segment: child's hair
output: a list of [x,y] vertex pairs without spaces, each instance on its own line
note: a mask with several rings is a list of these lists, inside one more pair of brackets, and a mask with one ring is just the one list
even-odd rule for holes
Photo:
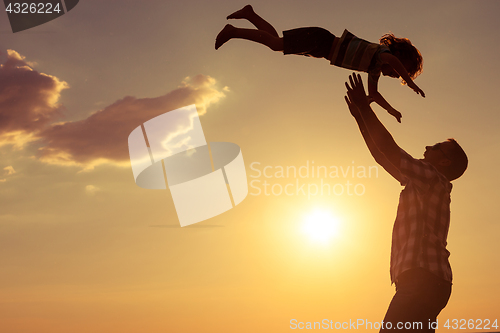
[[[423,59],[421,54],[417,48],[413,45],[409,39],[405,38],[397,38],[394,34],[390,33],[383,35],[380,39],[380,44],[388,46],[392,54],[396,56],[405,66],[409,66],[407,69],[409,75],[412,80],[422,73],[423,69]],[[402,85],[407,84],[402,78]]]

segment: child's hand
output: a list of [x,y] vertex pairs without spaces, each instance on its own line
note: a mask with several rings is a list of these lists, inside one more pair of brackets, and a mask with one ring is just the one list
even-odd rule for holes
[[414,83],[413,82],[410,84],[407,85],[412,89],[418,94],[419,94],[423,97],[425,97],[425,93]]
[[390,114],[396,118],[399,123],[401,123],[401,119],[402,115],[400,112],[393,108],[391,108],[387,110],[389,114]]

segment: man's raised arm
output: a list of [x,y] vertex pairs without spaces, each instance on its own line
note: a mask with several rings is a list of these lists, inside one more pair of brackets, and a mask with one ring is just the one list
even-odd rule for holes
[[[394,140],[392,136],[376,116],[369,104],[360,75],[358,74],[353,74],[349,76],[350,86],[346,81],[347,95],[345,98],[350,110],[357,122],[364,139],[370,151],[377,162],[394,177],[399,180],[400,149]],[[356,112],[360,113],[356,117]]]
[[381,166],[390,174],[397,180],[401,182],[399,169],[390,162],[379,150],[375,145],[368,131],[359,111],[356,106],[353,105],[345,95],[346,104],[347,103],[350,110],[358,125],[359,129],[368,148],[377,163]]

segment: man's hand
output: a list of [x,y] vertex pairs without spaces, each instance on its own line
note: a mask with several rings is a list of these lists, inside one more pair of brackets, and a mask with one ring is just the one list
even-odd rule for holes
[[347,102],[352,115],[351,105],[352,105],[359,109],[365,108],[369,108],[369,101],[364,89],[363,83],[359,74],[353,74],[349,76],[350,87],[347,82],[345,83],[347,90],[346,102]]
[[352,103],[351,102],[347,96],[344,96],[346,102],[350,111],[352,116],[356,119],[361,116],[358,108]]

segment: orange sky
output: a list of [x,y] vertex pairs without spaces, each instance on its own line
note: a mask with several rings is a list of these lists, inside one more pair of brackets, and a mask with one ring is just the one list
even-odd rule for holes
[[[390,239],[401,186],[381,169],[369,176],[347,174],[323,179],[330,184],[345,186],[342,195],[311,194],[322,180],[316,177],[264,177],[263,169],[276,172],[280,167],[322,166],[361,170],[375,165],[343,100],[348,71],[330,65],[325,60],[286,56],[247,41],[233,40],[215,52],[214,41],[228,14],[246,4],[227,1],[167,1],[88,0],[80,2],[70,13],[44,25],[13,35],[5,13],[0,14],[0,155],[0,333],[115,332],[288,332],[292,318],[300,322],[365,320],[381,322],[394,291],[389,278]],[[453,136],[469,154],[469,170],[453,184],[452,217],[448,243],[455,284],[449,304],[439,316],[440,330],[447,319],[500,319],[497,303],[500,286],[497,199],[499,149],[498,64],[499,1],[420,1],[411,8],[401,1],[257,1],[252,6],[280,31],[302,26],[322,26],[339,36],[345,28],[371,42],[388,32],[411,39],[424,56],[424,73],[415,81],[426,93],[425,100],[395,80],[382,77],[378,88],[388,101],[404,115],[400,125],[379,106],[373,108],[401,147],[418,159],[426,146]],[[241,147],[250,186],[248,197],[231,211],[192,226],[180,228],[170,191],[144,190],[134,183],[126,145],[128,133],[141,123],[161,113],[197,102],[205,113],[200,118],[207,140],[233,142]],[[327,243],[317,243],[301,230],[306,217],[317,209],[329,212],[338,220],[338,234]],[[301,183],[312,191],[264,195],[264,180],[276,189]],[[362,195],[347,192],[347,181],[363,191]],[[249,23],[234,21],[238,27],[250,27]]]

